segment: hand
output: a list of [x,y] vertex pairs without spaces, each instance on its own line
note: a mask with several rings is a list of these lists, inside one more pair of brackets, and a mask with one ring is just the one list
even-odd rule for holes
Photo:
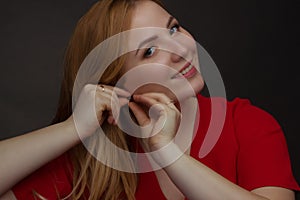
[[[141,95],[133,95],[134,102],[130,102],[129,106],[136,118],[140,126],[147,127],[142,134],[143,138],[142,140],[143,146],[146,151],[154,151],[159,149],[170,143],[173,139],[177,131],[179,125],[180,117],[180,113],[176,107],[169,98],[165,95],[161,93],[146,93]],[[141,106],[148,108],[150,114],[148,115]],[[154,115],[152,118],[149,116]]]
[[[130,93],[122,89],[106,85],[96,85],[88,84],[84,86],[81,92],[72,115],[68,120],[74,121],[77,130],[81,138],[89,137],[99,126],[101,126],[105,119],[107,120],[109,124],[116,124],[117,119],[113,118],[119,116],[119,111],[122,106],[128,103],[128,99],[126,97],[130,97]],[[116,111],[113,116],[113,111]],[[114,108],[113,110],[112,105]]]

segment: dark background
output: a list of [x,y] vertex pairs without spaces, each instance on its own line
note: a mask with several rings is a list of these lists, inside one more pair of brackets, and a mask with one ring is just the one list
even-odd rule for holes
[[[266,0],[262,1],[254,0],[210,0],[206,1],[192,0],[188,1],[170,0],[165,0],[164,3],[170,12],[179,20],[181,24],[193,34],[195,38],[209,53],[219,68],[225,84],[228,99],[231,100],[236,97],[249,98],[253,104],[266,110],[276,118],[285,132],[295,177],[300,182],[300,153],[298,119],[299,101],[298,76],[296,71],[299,66],[298,58],[299,34],[296,29],[300,24],[296,22],[297,16],[296,3],[280,0]],[[62,62],[64,50],[77,21],[92,4],[95,0],[54,0],[50,1],[36,0],[19,1],[2,1],[0,16],[0,42],[1,46],[0,53],[1,64],[0,83],[0,96],[0,139],[16,136],[45,126],[49,124],[55,113],[62,75]]]

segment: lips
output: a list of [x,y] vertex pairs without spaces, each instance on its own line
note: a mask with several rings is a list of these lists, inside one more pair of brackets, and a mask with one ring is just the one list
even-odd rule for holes
[[189,64],[188,62],[187,67],[186,66],[182,69],[178,72],[182,74],[183,75],[184,75],[192,69],[193,66],[190,62]]
[[184,78],[189,78],[194,75],[197,71],[195,67],[193,66],[191,62],[187,62],[183,68],[176,74],[171,78],[181,78],[186,77]]

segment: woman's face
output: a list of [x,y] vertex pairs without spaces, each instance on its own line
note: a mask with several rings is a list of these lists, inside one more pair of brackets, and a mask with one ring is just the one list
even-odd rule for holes
[[[175,85],[178,90],[184,91],[186,86],[187,85],[182,83],[188,83],[196,94],[200,92],[204,84],[202,77],[198,70],[198,59],[197,55],[196,44],[192,36],[178,24],[177,20],[161,7],[157,4],[151,1],[138,1],[136,6],[133,12],[131,24],[131,29],[141,28],[145,28],[144,32],[135,36],[133,39],[137,49],[128,53],[125,64],[122,69],[122,74],[129,73],[133,69],[139,66],[145,66],[144,74],[142,73],[133,74],[133,76],[147,77],[149,80],[149,76],[153,78],[153,84],[146,84],[133,91],[129,91],[137,94],[141,94],[147,92],[160,92],[164,93],[172,99],[176,100],[175,96],[167,86],[168,85]],[[156,27],[153,30],[145,27]],[[167,84],[161,84],[161,79]],[[158,31],[157,27],[162,31]]]

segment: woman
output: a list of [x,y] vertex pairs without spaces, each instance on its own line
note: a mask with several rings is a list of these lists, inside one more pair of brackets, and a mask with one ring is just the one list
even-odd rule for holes
[[[176,20],[162,8],[161,3],[157,1],[115,0],[103,0],[96,3],[78,23],[67,50],[65,60],[65,70],[58,110],[53,125],[31,133],[4,141],[0,143],[1,160],[7,161],[1,167],[0,191],[6,198],[29,199],[42,198],[51,199],[65,198],[76,199],[183,199],[250,199],[294,199],[294,190],[300,190],[292,175],[287,149],[281,129],[271,116],[243,100],[228,102],[225,124],[221,135],[213,150],[203,158],[199,158],[198,153],[210,122],[210,99],[197,95],[200,113],[200,123],[191,147],[184,154],[173,140],[177,130],[182,109],[179,105],[178,98],[168,88],[151,84],[140,87],[134,91],[126,91],[130,86],[124,88],[114,87],[122,76],[129,73],[140,65],[151,63],[158,63],[164,66],[172,66],[174,73],[175,81],[182,77],[189,82],[194,94],[198,94],[203,86],[202,76],[190,64],[185,58],[195,54],[195,45],[185,40],[177,39],[176,34],[182,33],[191,38],[190,34],[180,26]],[[76,102],[74,112],[72,112],[72,92],[80,66],[88,54],[101,42],[114,35],[126,30],[146,27],[167,28],[169,36],[173,40],[167,40],[176,53],[159,49],[154,37],[145,44],[145,38],[135,37],[139,46],[138,51],[132,51],[114,61],[102,75],[98,85],[90,84],[83,86]],[[170,144],[169,152],[159,152],[158,157],[152,157],[163,169],[152,172],[138,174],[116,170],[98,161],[84,146],[82,140],[91,137],[99,125],[114,144],[125,150],[156,151]],[[128,104],[137,123],[143,127],[150,125],[151,129],[141,143],[141,150],[135,139],[122,132],[117,124],[118,120],[111,105],[119,105],[121,107]],[[168,165],[161,164],[169,159],[170,152],[179,156]],[[157,120],[153,122],[146,113],[152,107]],[[100,151],[99,154],[109,160],[115,154]],[[102,140],[94,139],[90,145],[101,146]],[[133,92],[132,101],[127,100]],[[193,94],[188,92],[188,96],[195,98]],[[183,101],[190,98],[183,95]]]

